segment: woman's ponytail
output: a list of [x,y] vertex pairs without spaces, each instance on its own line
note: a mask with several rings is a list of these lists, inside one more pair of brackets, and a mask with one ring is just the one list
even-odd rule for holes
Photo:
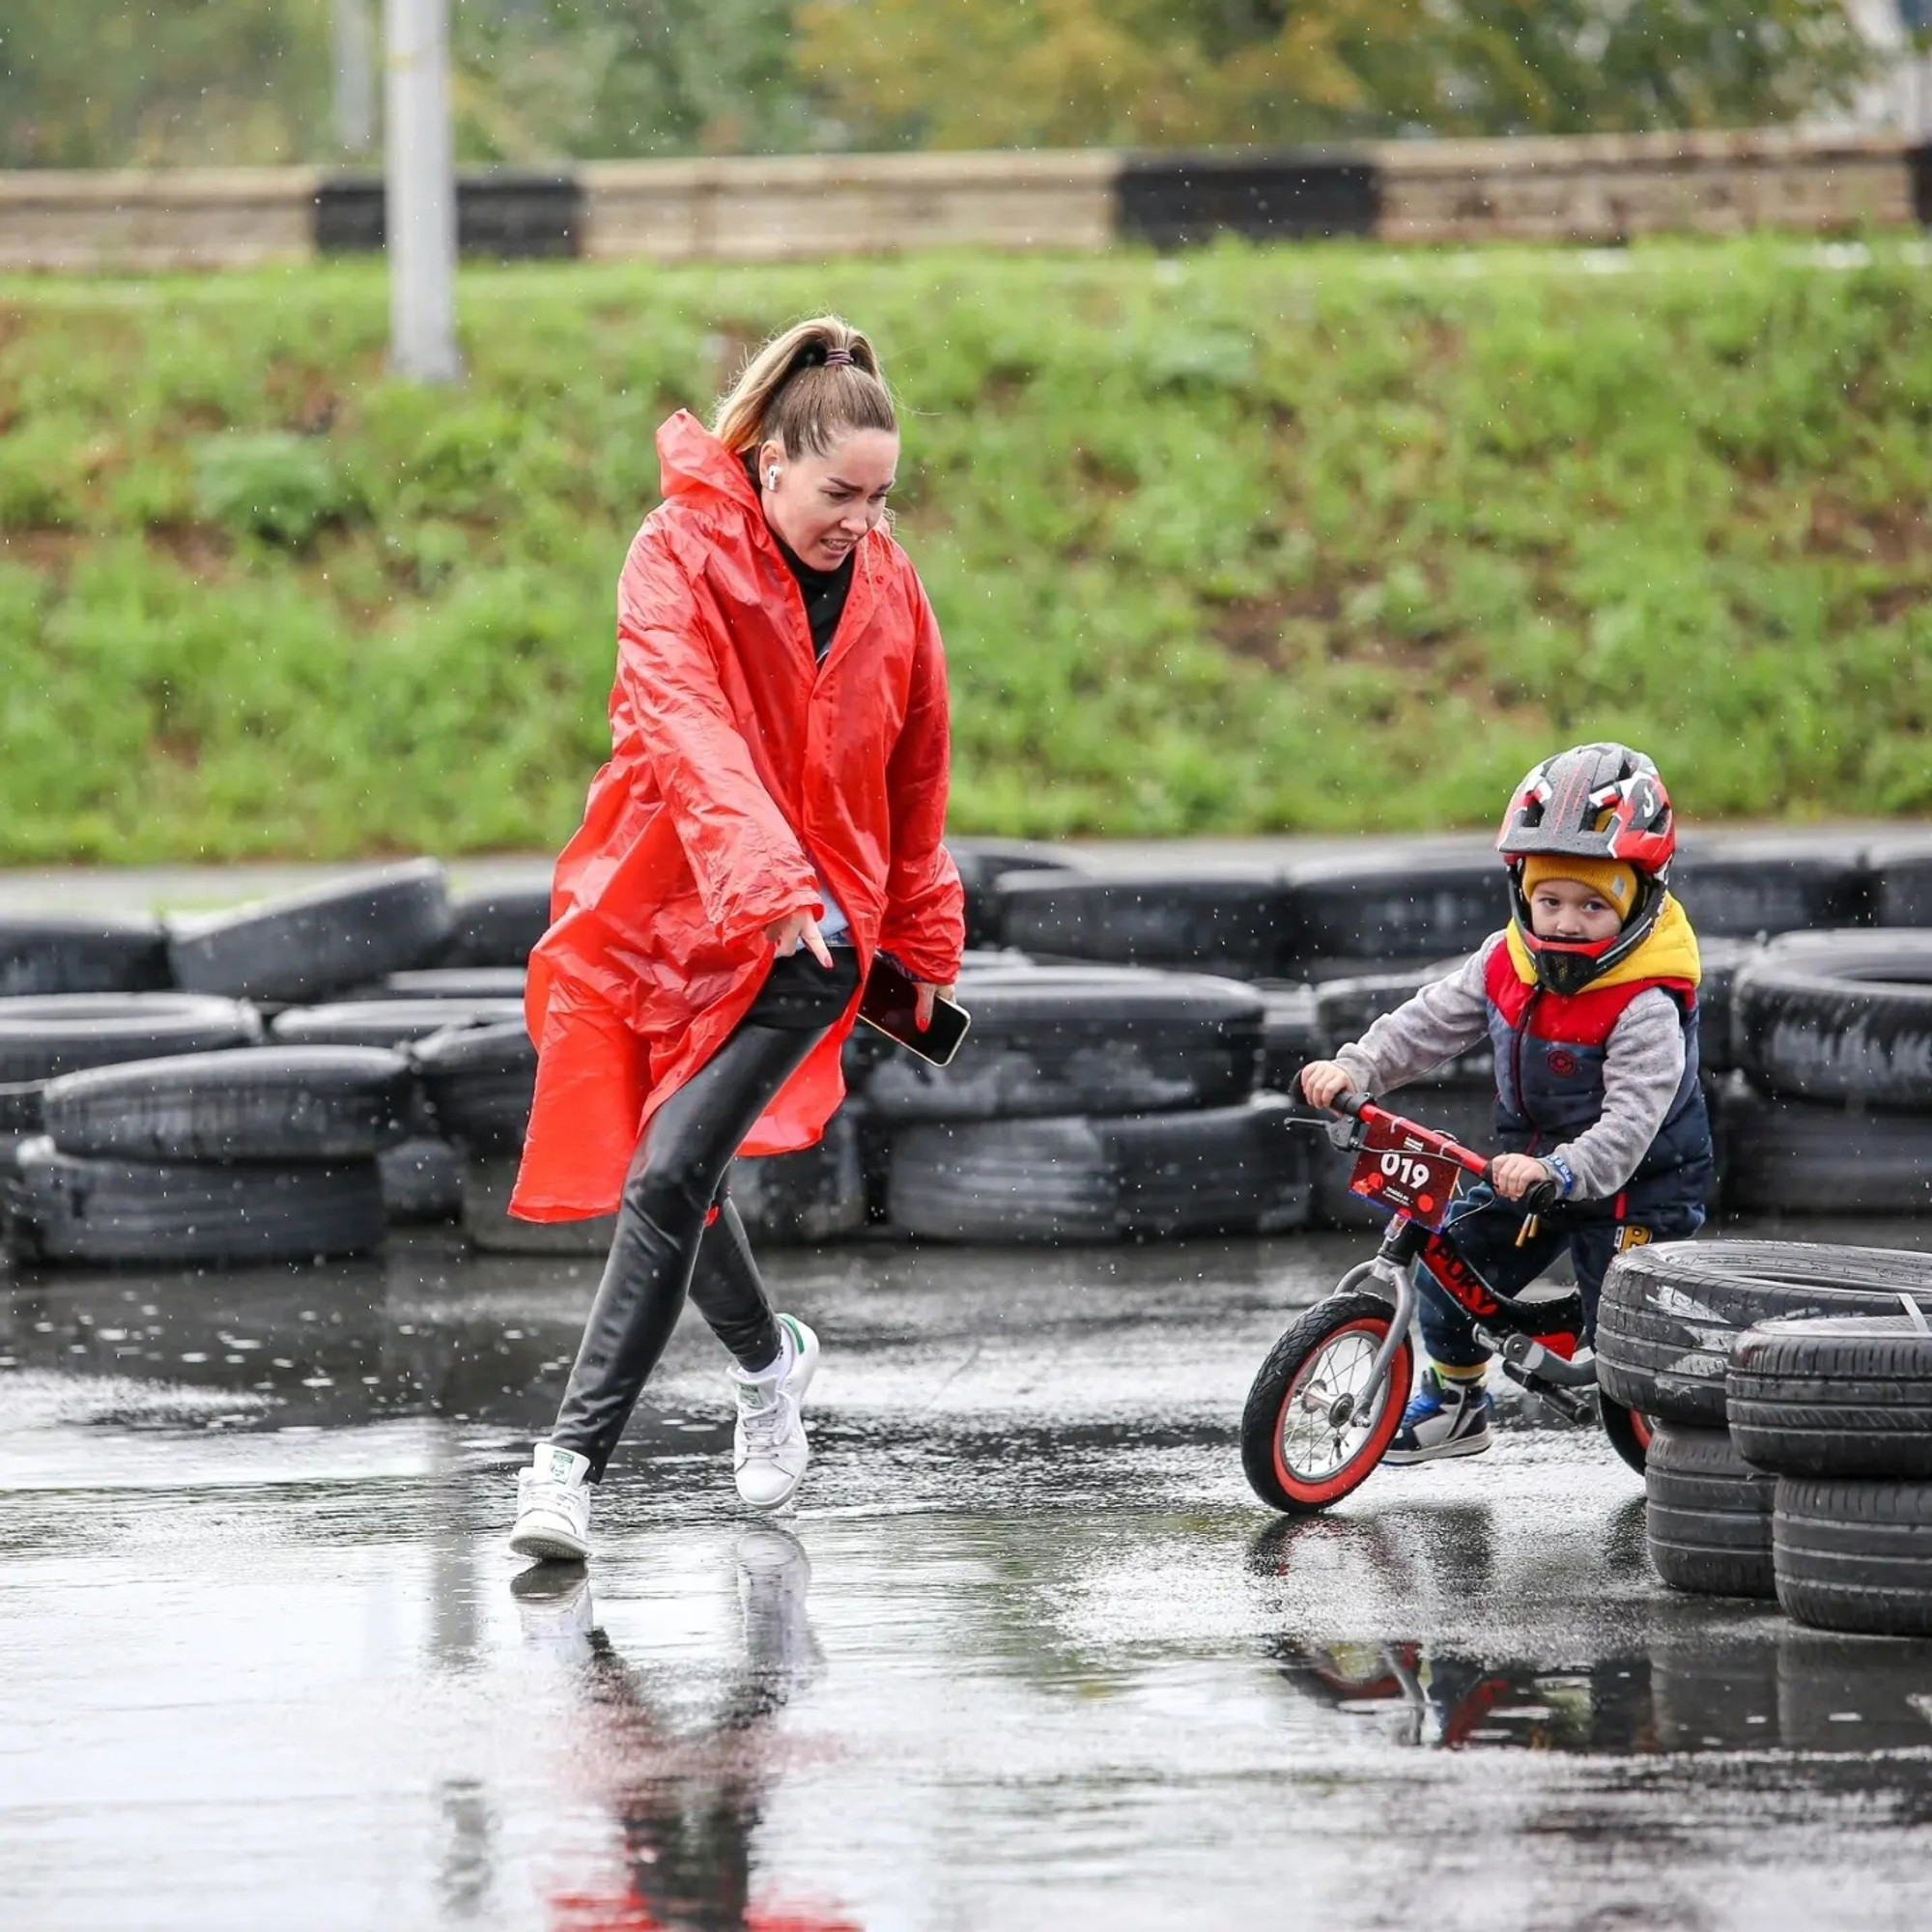
[[863,430],[897,431],[895,410],[873,349],[867,338],[836,316],[825,316],[802,322],[771,339],[754,355],[717,412],[712,429],[720,440],[736,454],[750,458],[765,441],[778,441],[789,456],[825,455],[844,435]]

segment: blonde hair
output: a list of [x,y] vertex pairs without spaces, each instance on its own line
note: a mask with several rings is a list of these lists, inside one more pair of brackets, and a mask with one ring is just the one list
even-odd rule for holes
[[770,339],[751,359],[728,395],[719,403],[712,431],[733,453],[750,458],[766,441],[778,441],[789,456],[825,455],[843,435],[862,430],[897,431],[895,410],[869,339],[835,315],[803,321]]

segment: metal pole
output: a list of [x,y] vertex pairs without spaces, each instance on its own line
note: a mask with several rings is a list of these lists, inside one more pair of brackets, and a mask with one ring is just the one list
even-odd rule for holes
[[374,35],[369,0],[333,0],[335,78],[334,110],[337,144],[344,153],[360,156],[371,152],[376,138]]
[[385,216],[390,283],[391,364],[398,374],[426,384],[461,381],[463,368],[455,338],[456,207],[447,72],[447,0],[385,0]]

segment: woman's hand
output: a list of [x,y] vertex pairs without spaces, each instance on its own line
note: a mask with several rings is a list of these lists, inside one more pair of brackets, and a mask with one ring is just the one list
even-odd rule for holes
[[1299,1077],[1302,1094],[1312,1105],[1329,1107],[1342,1094],[1351,1090],[1354,1083],[1345,1068],[1332,1061],[1314,1061],[1302,1066]]
[[1542,1160],[1522,1153],[1507,1152],[1495,1156],[1491,1165],[1489,1179],[1496,1193],[1509,1200],[1519,1200],[1534,1185],[1553,1178],[1551,1172]]
[[940,998],[951,1000],[954,995],[956,982],[942,984],[919,980],[915,1017],[916,1030],[923,1032],[929,1027],[936,1000]]
[[780,957],[789,957],[803,945],[823,967],[830,970],[834,963],[815,918],[808,912],[800,911],[785,916],[766,926],[765,933]]

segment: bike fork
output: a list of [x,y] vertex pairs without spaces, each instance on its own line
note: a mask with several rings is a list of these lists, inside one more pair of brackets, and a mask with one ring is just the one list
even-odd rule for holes
[[1373,1361],[1367,1382],[1350,1409],[1372,1409],[1393,1362],[1414,1320],[1419,1299],[1414,1275],[1416,1258],[1427,1238],[1427,1231],[1401,1217],[1391,1225],[1375,1259],[1350,1271],[1337,1290],[1344,1293],[1357,1281],[1373,1278],[1387,1294],[1394,1306],[1387,1332]]

